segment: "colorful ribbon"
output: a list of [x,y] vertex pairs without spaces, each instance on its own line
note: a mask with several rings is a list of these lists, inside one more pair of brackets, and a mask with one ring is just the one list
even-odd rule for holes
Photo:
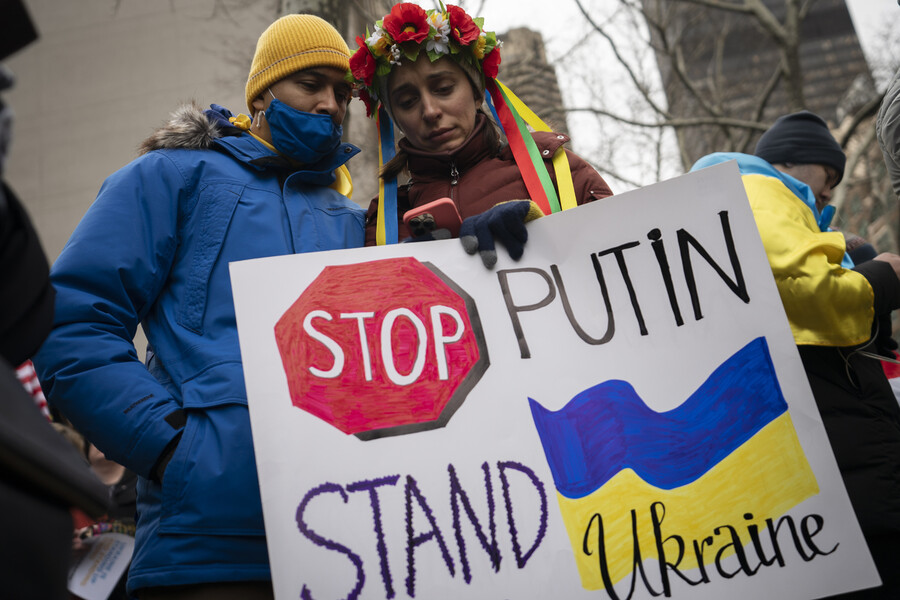
[[[568,160],[564,149],[561,145],[554,155],[553,162],[562,211],[577,207],[577,200],[575,196],[574,185]],[[551,128],[507,87],[500,81],[496,80],[498,87],[502,90],[515,111],[536,131],[551,132]]]
[[541,209],[546,215],[554,211],[553,199],[558,210],[558,200],[551,184],[549,194],[546,185],[550,179],[533,139],[522,121],[509,107],[503,94],[496,84],[496,80],[488,80],[486,84],[495,108],[495,112],[506,135],[512,152],[531,198]]
[[[379,202],[377,212],[376,241],[377,245],[394,244],[398,242],[397,188],[396,177],[386,181],[379,176]],[[395,156],[393,129],[393,123],[383,106],[379,108],[375,118],[379,137],[379,165],[383,166]]]

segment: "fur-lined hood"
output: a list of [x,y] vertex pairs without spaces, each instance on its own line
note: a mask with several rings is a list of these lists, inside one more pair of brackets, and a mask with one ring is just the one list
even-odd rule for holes
[[138,152],[142,155],[154,150],[165,149],[207,149],[211,147],[216,139],[221,138],[222,134],[217,125],[206,116],[203,109],[197,104],[193,102],[182,106],[169,115],[171,119],[140,144]]

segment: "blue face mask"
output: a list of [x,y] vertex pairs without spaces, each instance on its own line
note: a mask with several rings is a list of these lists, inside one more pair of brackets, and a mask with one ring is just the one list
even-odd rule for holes
[[335,124],[330,115],[307,113],[284,104],[272,95],[273,99],[264,114],[268,123],[273,145],[281,153],[297,161],[307,164],[316,163],[339,147],[342,135],[342,127]]

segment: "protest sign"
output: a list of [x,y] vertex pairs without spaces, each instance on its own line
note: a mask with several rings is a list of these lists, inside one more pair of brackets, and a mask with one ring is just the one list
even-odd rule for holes
[[848,500],[800,362],[736,167],[728,163],[531,222],[524,258],[515,263],[503,254],[492,271],[462,251],[457,240],[278,257],[231,264],[232,279],[274,584],[278,598],[652,598],[816,598],[879,584],[879,580]]
[[134,545],[134,538],[128,534],[109,532],[89,538],[83,542],[86,548],[72,564],[68,579],[68,591],[82,600],[106,600],[110,595],[128,567],[132,557]]

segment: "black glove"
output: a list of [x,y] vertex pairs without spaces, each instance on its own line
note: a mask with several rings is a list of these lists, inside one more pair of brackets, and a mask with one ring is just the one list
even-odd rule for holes
[[507,249],[511,258],[517,260],[522,257],[527,237],[526,223],[543,215],[539,207],[531,200],[511,200],[494,206],[483,213],[464,219],[460,229],[460,240],[466,252],[472,254],[479,253],[486,268],[491,269],[496,264],[497,256],[494,241],[500,241]]

